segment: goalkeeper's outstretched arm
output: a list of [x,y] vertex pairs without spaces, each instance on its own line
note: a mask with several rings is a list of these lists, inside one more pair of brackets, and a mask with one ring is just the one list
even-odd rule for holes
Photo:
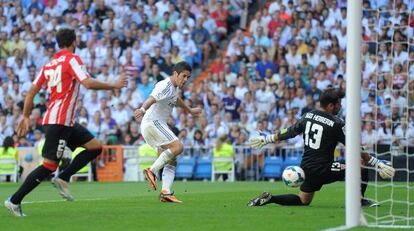
[[392,167],[390,162],[388,161],[378,159],[373,156],[372,156],[363,150],[361,153],[361,157],[365,164],[365,165],[373,167],[376,169],[381,177],[381,178],[386,179],[390,179],[394,177],[395,173],[395,169]]
[[294,137],[299,134],[303,132],[303,120],[301,119],[298,121],[292,126],[286,129],[283,129],[279,131],[277,131],[273,134],[267,135],[262,135],[254,137],[252,137],[249,141],[251,147],[256,148],[260,148],[267,144],[289,139]]

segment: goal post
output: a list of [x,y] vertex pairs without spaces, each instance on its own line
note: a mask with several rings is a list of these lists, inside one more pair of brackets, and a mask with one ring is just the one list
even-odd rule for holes
[[[345,226],[329,230],[343,230],[363,225],[370,227],[390,229],[398,228],[409,229],[414,229],[414,167],[414,42],[413,38],[414,30],[414,0],[393,0],[384,5],[369,6],[372,1],[348,0],[347,5],[346,84],[346,123],[345,127],[346,141],[345,157],[346,161],[345,194]],[[369,146],[369,152],[378,159],[385,160],[392,164],[396,171],[393,179],[381,179],[373,167],[361,166],[361,146]],[[361,167],[369,172],[368,183],[368,187],[365,197],[373,199],[380,207],[361,209]],[[362,33],[363,29],[368,30],[371,36]],[[373,127],[376,133],[370,133],[366,135]],[[362,114],[366,115],[371,114],[362,118]]]
[[362,17],[362,1],[358,0],[349,0],[347,3],[347,38],[346,61],[346,123],[345,127],[346,133],[346,148],[345,152],[346,164],[346,175],[345,179],[346,185],[346,201],[345,205],[346,211],[346,227],[349,228],[355,227],[360,225],[361,213],[361,195],[360,191],[361,177],[361,163],[360,159],[361,143],[360,137],[361,131],[361,116],[360,109],[361,99],[361,48],[362,38],[361,40],[362,25],[361,21]]

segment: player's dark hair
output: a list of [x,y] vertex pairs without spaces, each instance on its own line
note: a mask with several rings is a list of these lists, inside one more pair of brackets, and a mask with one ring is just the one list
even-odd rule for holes
[[76,35],[74,29],[64,28],[58,31],[56,35],[56,38],[59,48],[66,48],[70,46],[76,39]]
[[189,64],[184,61],[182,61],[178,63],[173,67],[173,71],[177,72],[179,74],[184,71],[187,71],[192,72],[192,68]]
[[338,88],[328,88],[322,92],[319,99],[321,107],[327,107],[330,103],[335,104],[341,99],[344,98],[345,94],[343,91]]

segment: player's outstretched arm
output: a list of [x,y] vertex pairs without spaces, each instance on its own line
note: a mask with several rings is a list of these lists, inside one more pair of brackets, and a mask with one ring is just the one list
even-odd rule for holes
[[254,148],[260,148],[269,143],[273,143],[279,141],[290,139],[303,132],[303,130],[302,119],[301,119],[295,123],[296,124],[286,129],[283,129],[279,131],[277,131],[273,134],[267,135],[262,135],[250,138],[249,141],[250,146]]
[[84,80],[80,83],[88,89],[97,90],[108,90],[119,89],[127,86],[128,82],[127,77],[125,74],[121,74],[119,78],[116,82],[111,83],[103,82],[90,78]]
[[40,91],[41,87],[37,86],[38,85],[33,84],[30,89],[28,93],[25,98],[23,111],[23,115],[18,125],[17,132],[17,134],[20,138],[20,136],[24,136],[27,134],[29,125],[29,119],[30,113],[33,107],[33,100],[36,94]]
[[277,141],[277,134],[272,134],[270,135],[262,135],[253,137],[249,139],[249,145],[254,148],[261,148],[267,144],[272,143]]
[[136,120],[137,119],[141,118],[146,112],[147,109],[150,108],[152,104],[156,103],[156,99],[152,96],[149,96],[148,99],[145,100],[141,107],[142,108],[136,109],[134,112]]
[[370,155],[366,152],[363,151],[361,154],[361,157],[364,161],[366,165],[374,167],[378,172],[382,179],[389,179],[393,178],[395,174],[395,170],[392,166],[391,162],[383,160],[378,159]]
[[186,113],[190,113],[192,116],[196,117],[198,116],[202,113],[202,109],[197,107],[195,108],[191,108],[187,106],[189,105],[186,105],[184,101],[179,97],[177,99],[177,106],[181,107],[182,108],[183,108]]

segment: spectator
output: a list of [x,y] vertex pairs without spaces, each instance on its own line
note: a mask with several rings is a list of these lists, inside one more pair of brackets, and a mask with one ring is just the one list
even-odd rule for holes
[[305,115],[304,114],[313,110],[315,106],[314,103],[314,101],[311,95],[306,95],[306,105],[301,111],[301,115]]
[[116,111],[113,112],[113,118],[114,118],[117,125],[121,127],[123,127],[131,120],[132,116],[132,112],[126,108],[125,102],[119,101],[117,105],[117,107]]
[[227,97],[223,98],[223,106],[226,113],[231,113],[232,119],[233,121],[238,122],[240,119],[241,105],[241,101],[235,97],[234,93],[235,91],[235,87],[236,86],[232,85],[228,88],[228,93]]
[[376,145],[378,141],[377,138],[378,136],[376,131],[374,130],[373,129],[373,123],[368,121],[364,123],[364,126],[362,130],[361,139],[361,144],[365,149],[366,151],[370,152],[374,152],[376,149]]
[[175,23],[170,19],[170,14],[167,10],[166,13],[165,11],[161,20],[160,20],[158,24],[159,24],[159,27],[161,31],[165,31],[167,29],[171,29],[173,24]]
[[205,141],[203,137],[204,136],[201,130],[197,129],[194,133],[193,139],[192,142],[192,147],[197,149],[204,148],[205,146]]
[[131,79],[136,79],[138,76],[139,69],[135,62],[133,60],[132,53],[131,49],[127,49],[126,52],[124,61],[121,56],[120,64],[124,64],[123,68],[125,72],[126,76],[127,76]]
[[169,4],[168,9],[169,15],[170,13],[170,18],[172,22],[177,22],[178,18],[179,20],[180,15],[176,10],[175,6],[173,4]]
[[261,78],[265,78],[266,71],[267,69],[271,69],[273,74],[274,73],[275,73],[277,68],[275,64],[276,63],[273,63],[269,56],[270,55],[266,52],[263,52],[260,60],[257,61],[257,64],[256,69],[258,72]]
[[147,14],[143,14],[142,17],[142,21],[139,25],[138,23],[138,29],[142,29],[145,32],[149,32],[152,28],[152,24],[148,22],[148,18]]
[[185,148],[186,147],[191,147],[192,143],[191,144],[192,137],[190,138],[189,134],[188,136],[188,131],[184,128],[182,129],[181,129],[178,135],[178,139],[181,141]]
[[153,57],[151,59],[152,64],[156,64],[161,67],[166,64],[164,63],[166,62],[164,58],[164,57],[161,56],[161,47],[157,46],[155,46],[154,49],[154,53],[155,53]]
[[183,32],[183,37],[179,44],[176,44],[180,46],[179,47],[180,56],[183,57],[186,62],[192,66],[194,65],[194,61],[196,61],[192,58],[196,55],[197,51],[197,49],[195,43],[190,37],[190,32],[188,29],[184,29]]
[[227,28],[228,11],[223,7],[223,3],[222,1],[218,1],[215,10],[211,12],[211,18],[215,20],[217,28],[217,32],[221,34],[222,36],[227,34],[228,26]]
[[299,108],[297,109],[302,110],[307,104],[307,102],[304,90],[301,88],[297,88],[296,91],[296,96],[294,97],[293,98],[291,105],[292,108]]
[[179,47],[178,46],[174,46],[172,47],[171,60],[173,64],[175,64],[179,62],[184,61],[183,57],[181,56]]
[[274,104],[276,100],[274,94],[268,90],[267,86],[265,81],[261,80],[259,83],[259,89],[257,90],[255,94],[257,110],[257,113],[264,112],[268,112],[272,110],[273,107],[274,109]]
[[156,63],[152,64],[151,74],[150,72],[149,76],[149,80],[150,79],[153,81],[158,82],[164,79],[165,78],[161,73],[161,71],[159,65]]
[[243,98],[244,98],[246,93],[249,91],[246,85],[245,79],[241,76],[237,78],[237,86],[235,88],[235,94],[234,94],[236,98],[240,100],[242,103]]
[[151,8],[151,12],[148,16],[148,22],[153,25],[153,26],[158,25],[159,20],[160,22],[161,17],[158,12],[158,8],[154,5],[153,5],[149,8]]
[[414,128],[411,124],[411,127],[408,122],[408,118],[404,117],[403,119],[402,117],[401,123],[396,127],[395,132],[395,137],[396,145],[399,146],[400,150],[402,151],[406,151],[405,149],[409,147],[413,147],[414,145]]
[[139,132],[139,127],[137,123],[133,121],[133,122],[130,123],[126,133],[127,136],[128,134],[129,140],[129,144],[132,145],[138,145],[143,143],[144,141],[142,136]]
[[271,44],[271,41],[267,35],[266,33],[265,35],[264,28],[262,26],[258,26],[257,29],[257,31],[255,32],[253,37],[255,41],[255,46],[259,46],[265,49],[269,48]]
[[188,10],[184,10],[181,12],[181,16],[175,23],[177,30],[183,32],[184,35],[184,29],[189,28],[186,30],[192,30],[195,25],[195,21],[190,16],[189,18],[189,14]]
[[393,135],[392,121],[388,119],[381,123],[381,126],[378,131],[378,144],[385,145],[390,145],[392,144],[394,140]]
[[[105,19],[107,19],[107,14],[110,10],[110,8],[106,6],[104,1],[97,1],[96,6],[97,4],[95,11],[95,17],[99,20],[97,21],[98,25],[102,25],[101,24]],[[101,28],[102,30],[102,27]]]
[[172,57],[170,53],[168,53],[164,56],[165,58],[165,62],[162,66],[161,64],[161,74],[164,76],[171,76],[173,73],[173,67],[174,65],[172,61]]
[[107,143],[110,144],[115,144],[118,142],[117,135],[117,124],[115,120],[113,119],[111,111],[109,107],[105,107],[103,113],[104,111],[104,115],[102,119],[101,118],[101,123],[108,129],[103,131],[103,132],[106,138]]
[[148,97],[154,87],[154,82],[152,81],[150,82],[148,78],[147,74],[143,73],[141,75],[141,82],[142,83],[138,84],[138,90],[141,92],[144,99]]
[[286,56],[286,60],[289,65],[294,65],[292,66],[299,67],[302,63],[302,58],[301,54],[297,52],[297,47],[294,43],[294,45],[291,45],[290,50]]
[[168,13],[169,6],[173,4],[169,3],[171,2],[167,0],[161,0],[163,1],[159,1],[155,3],[155,7],[157,8],[158,14],[161,17],[163,14],[164,16],[167,11]]
[[79,114],[77,118],[79,123],[81,123],[79,124],[86,122],[84,123],[88,124],[89,118],[88,112],[86,108],[85,107],[81,107],[79,111]]
[[[8,137],[5,137],[1,147],[0,150],[0,159],[12,159],[16,160],[16,164],[9,164],[11,163],[5,164],[1,164],[0,171],[1,172],[13,172],[17,163],[19,157],[17,149],[15,148],[15,144],[13,138],[10,136],[6,136]],[[10,175],[7,175],[6,181],[10,182]],[[23,169],[20,169],[19,173],[21,173]]]
[[203,27],[203,23],[202,19],[199,19],[196,23],[196,25],[191,34],[191,37],[195,44],[196,44],[197,50],[196,62],[202,64],[200,63],[205,63],[209,60],[210,48],[210,42],[209,44],[210,36],[208,30]]
[[[154,24],[150,32],[149,31],[149,36],[150,42],[151,40],[154,45],[154,47],[159,46],[163,44],[164,37],[163,36],[163,32],[159,30],[159,26],[156,22],[156,24]],[[153,55],[153,52],[152,53]]]
[[216,114],[217,115],[214,115],[213,123],[210,123],[206,128],[204,133],[206,136],[207,145],[210,147],[213,145],[215,140],[219,137],[227,134],[229,132],[228,131],[227,127],[224,126],[221,121],[220,115]]

